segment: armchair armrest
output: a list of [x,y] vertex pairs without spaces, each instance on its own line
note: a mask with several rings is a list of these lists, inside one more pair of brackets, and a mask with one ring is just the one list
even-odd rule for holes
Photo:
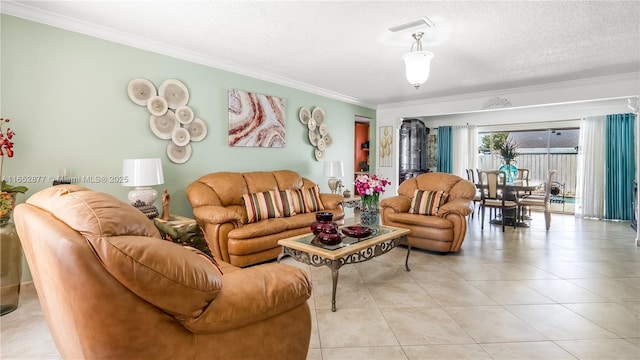
[[180,319],[184,326],[195,333],[213,333],[225,331],[266,319],[294,308],[306,302],[311,295],[312,285],[306,273],[301,269],[287,265],[271,263],[247,268],[229,273],[222,277],[223,284],[222,289],[216,298],[199,317]]
[[324,207],[329,210],[339,209],[342,203],[343,199],[342,195],[335,194],[321,193],[320,196],[321,201]]
[[195,208],[193,210],[194,215],[199,224],[205,223],[214,224],[232,223],[236,226],[242,225],[242,217],[237,213],[231,210],[221,206],[208,205]]
[[440,206],[438,213],[438,216],[443,217],[443,218],[450,214],[457,214],[462,216],[466,216],[470,214],[473,210],[472,201],[464,198],[456,198]]
[[383,199],[380,203],[380,206],[384,208],[389,208],[393,209],[397,213],[408,213],[411,205],[411,199],[405,196],[399,195]]

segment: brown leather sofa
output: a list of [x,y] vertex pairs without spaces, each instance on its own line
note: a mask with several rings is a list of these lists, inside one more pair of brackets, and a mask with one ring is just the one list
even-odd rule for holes
[[[315,213],[301,213],[288,217],[271,218],[249,223],[242,195],[277,190],[286,190],[308,188],[317,186],[314,182],[302,177],[295,172],[287,170],[269,172],[221,172],[205,175],[188,186],[187,197],[193,208],[194,217],[203,230],[209,248],[216,257],[233,265],[243,267],[277,258],[281,251],[278,240],[310,232],[310,226],[315,220]],[[343,197],[335,194],[320,194],[320,199],[326,211],[333,212],[333,221],[340,221],[345,217],[342,205]]]
[[[422,174],[416,177],[405,180],[398,188],[399,195],[383,199],[380,203],[382,210],[382,223],[386,225],[409,229],[411,231],[408,236],[411,245],[422,249],[444,253],[451,252],[457,252],[461,247],[466,234],[466,217],[473,211],[473,201],[476,191],[475,185],[469,181],[452,174],[433,172]],[[416,190],[441,191],[448,195],[445,201],[440,205],[436,216],[409,213]]]
[[109,195],[73,185],[60,185],[40,191],[15,208],[15,221],[45,317],[58,350],[64,359],[306,359],[311,331],[311,317],[307,302],[313,288],[304,270],[287,265],[274,263],[241,269],[218,260],[219,268],[201,252],[162,239],[151,221],[137,209]]

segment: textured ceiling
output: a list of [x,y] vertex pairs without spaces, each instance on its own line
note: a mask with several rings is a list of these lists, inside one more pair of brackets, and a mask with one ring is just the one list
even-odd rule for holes
[[[52,15],[65,16],[64,27],[93,35],[144,47],[153,44],[189,58],[230,70],[321,93],[329,93],[349,101],[371,106],[388,103],[495,90],[640,71],[640,1],[634,1],[517,1],[513,2],[497,1],[335,1],[331,2],[299,1],[276,2],[272,1],[31,1],[25,2],[3,1],[2,12],[43,22]],[[401,57],[410,47],[412,30],[392,34],[387,28],[416,19],[427,15],[436,25],[435,29],[426,29],[424,49],[435,53],[429,79],[418,91],[406,82]]]

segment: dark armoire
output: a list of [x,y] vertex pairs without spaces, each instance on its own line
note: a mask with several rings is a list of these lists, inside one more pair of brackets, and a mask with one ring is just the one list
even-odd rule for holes
[[427,137],[430,131],[420,119],[405,119],[402,123],[399,134],[399,179],[400,183],[409,178],[415,177],[423,173],[428,172],[427,159],[428,154],[427,149]]

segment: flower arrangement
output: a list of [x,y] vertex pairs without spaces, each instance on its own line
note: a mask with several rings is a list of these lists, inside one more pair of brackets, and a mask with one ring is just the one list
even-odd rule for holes
[[355,183],[356,188],[362,199],[362,204],[364,208],[378,205],[379,195],[385,191],[384,188],[391,184],[389,180],[381,178],[376,175],[363,174],[356,178]]
[[13,144],[12,140],[15,134],[10,128],[7,128],[6,133],[2,130],[3,125],[10,122],[10,119],[6,118],[0,118],[0,179],[2,179],[0,189],[0,223],[5,223],[8,221],[15,206],[16,193],[25,193],[29,189],[24,186],[13,186],[8,184],[2,177],[2,167],[5,153],[10,158],[14,156],[13,148]]
[[518,149],[520,145],[512,139],[506,139],[500,148],[498,149],[505,163],[509,164],[513,159],[519,155]]

